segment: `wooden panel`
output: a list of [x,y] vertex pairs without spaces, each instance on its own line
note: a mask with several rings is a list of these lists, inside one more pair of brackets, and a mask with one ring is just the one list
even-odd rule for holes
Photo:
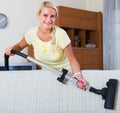
[[86,41],[86,30],[79,30],[79,33],[78,34],[80,38],[81,47],[85,47]]
[[102,39],[103,35],[103,28],[102,30],[103,26],[102,18],[102,14],[103,13],[99,12],[97,14],[97,36],[95,37],[99,37],[97,42],[98,42],[99,49],[100,47],[102,51],[103,45],[102,41],[103,43],[103,37]]
[[28,48],[28,56],[34,57],[33,48],[33,46],[31,44]]
[[99,51],[94,49],[90,49],[88,50],[84,50],[83,53],[83,68],[86,69],[99,69]]
[[82,51],[81,51],[78,49],[73,48],[74,53],[76,58],[80,65],[80,66],[82,70],[83,65],[82,67],[83,63],[82,56]]
[[69,28],[65,29],[65,30],[70,38],[71,39],[71,43],[73,47],[74,45],[74,28]]
[[97,17],[97,13],[93,12],[95,13],[88,11],[90,12],[87,11],[79,10],[79,27],[83,29],[96,29],[97,25],[97,20],[96,22]]
[[66,26],[69,27],[79,28],[79,23],[78,25],[79,21],[79,10],[77,10],[73,8],[64,7],[60,6],[62,7],[58,7],[59,12],[60,24],[61,26],[66,27]]
[[[33,47],[31,44],[28,48],[28,56],[30,56],[34,58],[34,54]],[[38,64],[36,67],[37,70],[41,69],[41,68]]]

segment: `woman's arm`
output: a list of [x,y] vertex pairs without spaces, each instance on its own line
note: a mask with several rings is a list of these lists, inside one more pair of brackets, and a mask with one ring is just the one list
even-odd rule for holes
[[20,42],[19,42],[13,46],[11,47],[6,48],[6,53],[7,55],[11,55],[11,50],[15,50],[20,51],[24,49],[24,48],[28,46],[28,45],[24,37],[23,38]]
[[74,55],[71,45],[70,43],[64,50],[70,62],[72,69],[73,72],[76,73],[74,72],[79,72],[80,70],[80,66]]
[[86,87],[87,82],[83,79],[82,74],[80,68],[80,66],[76,58],[75,57],[74,53],[73,52],[71,44],[69,44],[64,50],[70,62],[71,67],[73,72],[74,72],[74,75],[73,76],[78,79],[78,81],[77,86],[83,89],[87,88]]

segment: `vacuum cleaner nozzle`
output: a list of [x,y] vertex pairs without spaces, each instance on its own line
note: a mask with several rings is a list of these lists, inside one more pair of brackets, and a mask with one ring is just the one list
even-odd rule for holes
[[107,91],[105,102],[104,107],[110,109],[114,109],[114,105],[116,94],[118,84],[118,80],[116,79],[109,79],[109,81],[105,84],[108,86]]
[[102,95],[102,98],[105,99],[104,108],[109,109],[114,109],[115,100],[117,89],[118,84],[118,80],[116,79],[108,79],[110,80],[106,83],[107,87],[108,88],[103,88],[100,90],[101,89],[96,89],[92,87],[90,87],[89,91],[97,94]]

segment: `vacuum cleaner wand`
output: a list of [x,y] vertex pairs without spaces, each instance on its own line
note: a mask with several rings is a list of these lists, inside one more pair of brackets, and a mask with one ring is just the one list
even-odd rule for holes
[[[43,68],[50,70],[56,73],[56,74],[61,75],[57,78],[58,82],[59,80],[60,82],[65,84],[68,80],[74,83],[77,83],[79,81],[75,79],[68,73],[68,70],[64,69],[62,69],[62,71],[57,70],[40,62],[29,56],[21,52],[15,50],[11,50],[11,53],[14,54],[18,55],[36,64],[42,67]],[[9,65],[5,66],[8,68],[7,66]],[[8,63],[8,58],[7,61]],[[7,64],[6,62],[5,64]]]
[[116,79],[108,79],[110,80],[106,83],[107,87],[108,88],[102,88],[101,90],[93,88],[94,87],[90,87],[89,91],[97,94],[102,95],[102,99],[105,99],[104,108],[109,109],[114,109],[115,105],[114,107],[115,103],[115,99],[117,90],[118,82],[118,80]]

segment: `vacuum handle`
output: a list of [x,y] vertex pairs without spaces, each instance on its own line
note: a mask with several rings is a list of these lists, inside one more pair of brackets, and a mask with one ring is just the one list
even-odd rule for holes
[[11,50],[11,54],[15,54],[24,58],[42,67],[46,67],[44,68],[49,69],[54,71],[60,74],[61,72],[50,67],[40,62],[29,56],[19,51],[13,50]]
[[[4,70],[9,70],[9,54],[8,56],[5,52],[4,57],[4,66],[5,64]],[[28,56],[25,54],[21,52],[15,50],[11,50],[11,53],[14,54],[18,55],[26,59],[27,59]]]
[[21,52],[15,50],[11,50],[11,53],[14,54],[18,55],[26,59],[27,59],[28,55],[25,54]]
[[3,70],[9,70],[9,55],[4,54],[4,62],[5,68],[4,66],[5,69]]

